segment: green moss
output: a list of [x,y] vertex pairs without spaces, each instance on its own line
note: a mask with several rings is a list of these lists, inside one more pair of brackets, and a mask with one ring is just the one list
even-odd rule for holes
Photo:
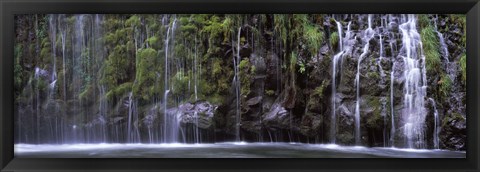
[[239,64],[239,74],[241,85],[241,95],[245,96],[249,95],[251,90],[250,87],[254,73],[250,73],[252,72],[251,68],[252,66],[250,63],[248,58],[244,58]]
[[214,75],[215,76],[221,74],[223,66],[222,68],[222,61],[218,59],[217,59],[213,61],[212,68],[213,66],[212,75]]
[[439,73],[441,68],[441,62],[439,50],[439,41],[436,33],[433,27],[434,26],[429,25],[421,30],[421,37],[423,45],[424,55],[425,55],[427,72],[432,73]]
[[208,96],[207,101],[213,104],[220,105],[218,104],[223,104],[225,101],[225,97],[219,94],[215,94]]
[[285,14],[275,14],[273,15],[274,21],[274,31],[280,36],[280,40],[281,38],[283,44],[286,44],[287,38],[287,32],[286,23],[287,25],[288,16]]
[[328,86],[328,81],[330,80],[324,80],[320,86],[316,87],[313,91],[312,96],[315,96],[319,98],[320,100],[324,98],[324,91],[327,86]]
[[187,95],[189,95],[193,92],[189,92],[189,87],[188,89],[190,77],[181,71],[178,71],[172,79],[173,88],[172,93],[177,96],[179,97]]
[[48,85],[48,83],[42,79],[40,78],[36,80],[36,87],[39,91],[44,92],[46,89]]
[[442,98],[448,98],[453,83],[449,76],[445,74],[442,74],[439,83],[439,87],[440,95],[444,97]]
[[118,98],[124,95],[132,90],[132,87],[133,83],[131,82],[127,82],[122,84],[117,87],[110,89],[111,90],[107,92],[106,96],[109,100],[113,100],[114,98]]
[[375,80],[380,79],[380,76],[378,72],[368,72],[367,75],[368,78]]
[[108,88],[112,88],[117,86],[120,83],[122,83],[127,80],[129,76],[128,69],[130,69],[133,64],[130,59],[127,58],[126,47],[125,45],[117,45],[119,46],[115,46],[114,50],[109,55],[107,60],[105,64],[104,74],[102,79],[102,83],[106,84]]
[[428,27],[430,25],[430,21],[431,21],[428,16],[428,14],[419,14],[418,17],[418,22],[420,27],[423,28]]
[[333,32],[330,36],[330,40],[329,38],[331,46],[334,47],[338,46],[339,38],[338,32]]
[[141,24],[140,17],[137,15],[132,15],[130,18],[125,21],[125,24],[128,26],[132,26],[136,27],[141,26]]
[[458,23],[463,30],[463,34],[460,41],[461,41],[461,46],[465,47],[466,45],[466,15],[464,14],[450,14],[449,16],[451,21],[450,22],[454,23]]
[[466,78],[467,80],[466,75],[467,75],[466,72],[466,55],[465,53],[461,56],[460,61],[460,66],[461,70],[462,82],[465,86],[466,83]]
[[383,126],[383,117],[381,114],[381,106],[380,99],[377,97],[370,97],[367,99],[368,103],[367,101],[368,108],[373,108],[373,111],[371,115],[369,116],[368,117],[366,122],[367,126],[371,127],[372,128],[378,128],[381,126]]
[[156,49],[160,49],[161,48],[161,44],[160,41],[161,41],[157,36],[153,36],[151,37],[146,40],[150,46]]
[[275,93],[275,91],[273,90],[266,90],[265,93],[267,96],[273,96]]
[[52,56],[51,49],[51,45],[47,37],[42,40],[42,46],[40,52],[40,57],[42,61],[42,64],[50,64],[51,62]]
[[452,113],[452,114],[445,116],[445,117],[442,121],[442,128],[445,127],[447,127],[450,121],[454,121],[452,120],[459,121],[464,121],[465,119],[461,114],[457,113]]
[[241,69],[249,68],[250,63],[248,58],[245,58],[241,60],[239,64],[238,68]]
[[151,92],[152,89],[150,88],[154,86],[154,84],[156,76],[154,71],[156,66],[155,67],[157,56],[157,51],[151,48],[146,48],[148,49],[140,49],[137,54],[136,75],[136,83],[134,83],[133,88],[133,94],[145,100],[150,100],[154,93],[155,92]]
[[85,89],[79,94],[79,99],[82,101],[87,101],[85,100],[89,98],[87,97],[92,97],[93,95],[94,87],[91,85],[87,85]]
[[312,55],[316,55],[321,46],[325,36],[324,37],[324,32],[318,29],[320,27],[313,25],[307,25],[305,26],[304,27],[304,31],[303,38],[304,40],[305,38],[308,49],[311,54]]
[[292,73],[296,73],[295,72],[297,61],[297,56],[296,52],[292,52],[290,58],[290,70]]
[[326,79],[328,80],[323,80],[321,84],[313,90],[309,97],[309,99],[307,103],[307,107],[309,110],[316,109],[318,110],[322,104],[318,102],[324,102],[326,97],[325,96],[325,89],[329,86],[330,82],[330,80]]

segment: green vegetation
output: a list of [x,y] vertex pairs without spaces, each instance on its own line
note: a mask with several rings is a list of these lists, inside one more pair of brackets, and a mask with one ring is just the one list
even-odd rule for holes
[[466,47],[466,15],[464,14],[450,14],[449,16],[451,21],[449,22],[454,23],[458,23],[458,26],[460,26],[462,30],[462,33],[457,33],[462,35],[461,40],[461,45],[462,47]]
[[244,59],[240,61],[238,68],[239,68],[239,74],[241,86],[241,94],[242,96],[246,96],[250,94],[251,89],[250,89],[253,77],[256,74],[252,73],[252,72],[251,68],[253,67],[250,63],[248,58],[244,58]]
[[[21,24],[17,31],[14,52],[14,81],[16,99],[26,104],[44,105],[47,99],[52,109],[65,111],[61,115],[69,114],[66,121],[76,118],[80,121],[91,122],[89,114],[107,113],[107,121],[117,118],[119,123],[124,123],[128,94],[132,93],[133,101],[138,113],[138,120],[132,120],[139,126],[146,126],[146,112],[157,106],[158,110],[163,108],[165,90],[169,90],[167,106],[172,108],[186,102],[205,101],[219,106],[216,120],[222,128],[230,120],[235,89],[233,84],[236,64],[240,81],[240,99],[242,119],[255,122],[271,110],[272,104],[279,104],[292,114],[292,125],[300,124],[306,115],[315,129],[306,127],[317,134],[327,129],[332,100],[332,58],[338,48],[340,36],[336,29],[335,18],[345,26],[347,22],[342,17],[319,14],[258,14],[244,15],[222,14],[170,14],[166,15],[148,14],[113,14],[101,15],[102,22],[96,23],[96,17],[67,14],[63,16],[57,15],[55,36],[49,29],[50,15],[36,15],[15,21]],[[438,30],[444,33],[454,63],[459,63],[460,77],[450,79],[445,71],[438,36],[433,25],[432,15],[420,14],[418,18],[418,25],[427,72],[427,96],[435,100],[440,110],[449,109],[449,97],[465,87],[466,79],[465,28],[465,15],[438,15],[447,25],[439,25]],[[383,126],[383,112],[388,116],[390,112],[389,85],[389,75],[382,79],[377,68],[378,52],[371,52],[367,62],[361,64],[361,69],[368,69],[361,75],[371,81],[384,81],[373,85],[360,85],[363,103],[361,125],[376,130]],[[361,51],[357,46],[363,44],[358,36],[355,47],[343,57],[338,68],[337,92],[342,104],[351,110],[355,89],[353,84],[356,68],[356,59]],[[352,126],[342,126],[350,117],[338,115],[338,139],[348,143],[353,141]],[[392,49],[386,47],[387,55],[398,52],[403,45],[398,31],[393,28]],[[261,124],[261,129],[270,128],[284,133],[283,123],[290,121],[269,121]],[[358,22],[355,16],[352,20],[352,30],[356,33],[365,27],[365,22]],[[395,83],[394,98],[400,100],[402,83]],[[261,102],[245,107],[245,101],[263,95]],[[392,71],[389,59],[382,64],[386,73]],[[48,72],[36,78],[34,76],[36,67]],[[444,119],[460,119],[462,114],[453,114]],[[387,97],[386,110],[382,111],[383,97]],[[163,112],[154,112],[160,117],[153,120],[161,121]],[[374,18],[375,27],[380,23],[380,19]],[[280,124],[274,127],[267,126],[271,122]],[[316,138],[305,138],[310,140],[324,138],[325,134]],[[378,44],[370,44],[376,46],[370,50],[378,51]],[[106,103],[101,102],[104,93],[107,99]],[[250,113],[261,108],[261,114]],[[459,47],[452,49],[452,43]],[[422,50],[417,50],[418,56]],[[56,73],[56,78],[50,75]]]
[[466,55],[465,53],[461,56],[460,61],[460,65],[462,80],[462,82],[465,86],[466,82],[466,77],[467,79],[466,74]]
[[338,46],[339,38],[338,32],[333,32],[330,36],[330,43],[332,47],[336,47]]
[[304,27],[304,32],[303,39],[307,40],[306,41],[306,46],[307,46],[309,51],[312,55],[316,55],[317,54],[324,39],[324,32],[322,32],[318,29],[320,28],[319,26],[311,25],[307,25],[305,26]]
[[273,90],[266,90],[265,93],[267,96],[274,96],[275,95],[275,91]]
[[452,81],[448,75],[444,74],[442,74],[440,78],[439,84],[439,88],[440,94],[444,98],[446,99],[449,96],[452,85],[453,84]]
[[429,26],[430,24],[431,26],[431,18],[430,20],[427,14],[419,14],[418,17],[418,21],[419,25],[421,28],[425,28]]
[[382,105],[381,107],[380,99],[377,97],[370,97],[370,95],[367,99],[367,103],[368,107],[373,108],[373,111],[371,115],[368,115],[366,123],[367,126],[371,128],[377,128],[377,129],[383,126],[378,124],[383,124],[383,116],[381,115],[381,111]]
[[145,49],[140,49],[137,54],[136,74],[135,81],[133,87],[133,94],[140,97],[144,100],[148,101],[156,94],[158,95],[158,91],[156,92],[153,88],[156,76],[155,70],[155,66],[157,58],[157,51],[151,48]]
[[423,47],[426,63],[427,72],[430,74],[439,73],[441,68],[441,59],[439,48],[439,42],[437,34],[436,34],[433,26],[429,25],[421,30],[421,36],[423,44]]
[[457,113],[454,113],[447,115],[443,120],[442,124],[442,128],[448,126],[448,123],[452,121],[464,121],[465,119],[461,114]]

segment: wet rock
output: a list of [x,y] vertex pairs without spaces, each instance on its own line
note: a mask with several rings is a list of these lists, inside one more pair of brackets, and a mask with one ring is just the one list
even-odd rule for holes
[[174,113],[178,114],[179,118],[181,124],[186,124],[188,123],[193,124],[200,128],[205,129],[211,128],[213,125],[213,118],[215,113],[217,109],[217,106],[213,105],[208,102],[204,101],[200,101],[202,102],[180,104],[177,108],[175,108],[169,109],[167,113]]
[[247,100],[246,104],[249,106],[253,106],[257,105],[262,101],[263,97],[262,96],[258,96],[253,98],[252,98],[248,100]]
[[281,128],[288,128],[290,123],[290,120],[288,111],[278,103],[275,103],[272,107],[270,111],[263,115],[263,121],[267,126],[271,126]]

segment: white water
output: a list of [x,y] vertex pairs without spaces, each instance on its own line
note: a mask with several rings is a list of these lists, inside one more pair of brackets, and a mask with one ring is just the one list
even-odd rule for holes
[[436,17],[434,19],[434,23],[435,33],[436,31],[438,38],[439,36],[440,47],[441,45],[442,54],[444,58],[448,65],[449,61],[449,55],[448,48],[446,44],[442,33],[438,31],[437,23],[438,17],[438,15],[436,15]]
[[370,13],[368,16],[368,27],[365,31],[363,40],[365,43],[362,54],[359,56],[357,66],[357,71],[355,80],[356,92],[356,96],[355,117],[355,142],[356,146],[361,144],[360,140],[361,136],[360,125],[360,66],[361,62],[366,55],[367,55],[370,44],[369,41],[373,38],[374,34],[374,32],[372,28],[372,24],[371,22],[372,16]]
[[435,149],[439,149],[439,133],[438,126],[439,120],[438,113],[436,105],[436,102],[431,98],[429,98],[429,101],[432,103],[434,116],[434,122],[433,139],[434,147]]
[[236,139],[234,140],[239,141],[241,140],[240,135],[241,115],[240,112],[240,97],[241,93],[240,90],[241,86],[240,84],[239,67],[240,59],[241,61],[240,54],[240,45],[241,27],[238,28],[237,41],[237,51],[236,58],[235,63],[236,61],[235,68],[235,81],[236,101],[236,121],[235,125],[236,135]]
[[[391,74],[390,75],[391,79],[390,88],[390,96],[391,120],[391,125],[390,140],[390,144],[393,148],[394,145],[395,131],[395,121],[394,114],[395,116],[394,100],[394,83],[395,79],[394,75],[395,63],[393,63],[392,68]],[[392,55],[392,62],[394,56]],[[393,50],[392,49],[392,54],[393,54]]]
[[16,157],[49,157],[54,158],[78,157],[103,158],[136,157],[143,158],[148,157],[155,158],[372,158],[376,157],[393,158],[466,158],[466,152],[458,151],[415,149],[383,148],[379,147],[370,148],[359,146],[344,146],[333,144],[315,144],[293,143],[258,143],[236,142],[219,142],[221,143],[201,144],[181,144],[177,143],[159,144],[120,144],[116,143],[88,144],[41,145],[21,144],[16,144],[14,148]]
[[425,105],[426,89],[426,81],[425,58],[422,51],[422,46],[420,36],[416,29],[416,15],[408,15],[408,18],[402,16],[402,21],[406,21],[398,27],[400,28],[402,35],[402,45],[401,54],[404,61],[404,76],[405,80],[404,89],[404,108],[402,114],[404,133],[407,147],[412,148],[425,148],[425,136],[424,132],[425,126],[425,115],[426,113],[424,103]]
[[339,38],[339,44],[340,52],[333,57],[332,72],[332,111],[330,131],[330,142],[335,144],[336,140],[336,91],[336,77],[337,65],[339,60],[342,56],[344,52],[343,47],[342,28],[343,30],[341,23],[337,21],[336,20]]
[[[336,140],[336,132],[337,128],[336,115],[337,106],[336,108],[337,94],[336,87],[337,87],[336,83],[337,77],[337,68],[339,61],[340,63],[342,62],[342,58],[344,54],[351,50],[351,46],[348,42],[351,38],[351,22],[348,22],[347,29],[346,34],[345,32],[345,37],[343,37],[343,27],[340,22],[336,21],[339,38],[339,49],[340,47],[339,53],[338,53],[333,57],[332,66],[332,100],[331,98],[332,104],[332,114],[330,122],[330,143],[331,143],[335,144]],[[340,66],[342,65],[341,63]]]

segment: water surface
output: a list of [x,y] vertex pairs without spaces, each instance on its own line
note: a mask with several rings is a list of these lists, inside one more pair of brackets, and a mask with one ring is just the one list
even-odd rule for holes
[[15,144],[15,156],[21,158],[466,158],[466,153],[458,151],[440,150],[414,149],[387,148],[379,147],[343,146],[331,144],[315,144],[293,143],[257,143],[230,142],[226,143],[204,144],[182,144],[178,143],[168,144],[73,144],[54,145],[44,144],[39,145],[27,144]]

